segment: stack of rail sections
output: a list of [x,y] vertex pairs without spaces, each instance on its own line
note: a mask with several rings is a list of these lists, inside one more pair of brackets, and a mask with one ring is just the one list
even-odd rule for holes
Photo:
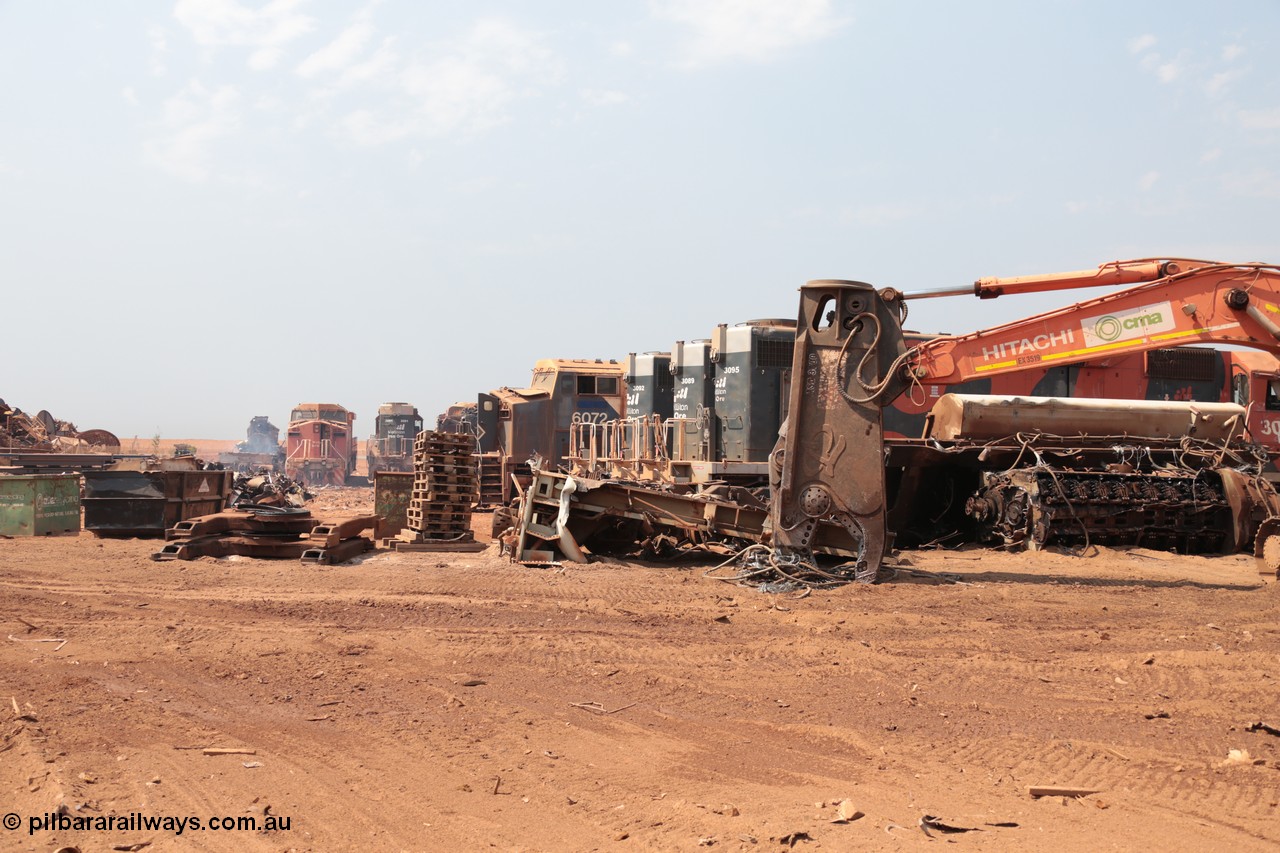
[[478,551],[486,547],[475,542],[471,526],[471,509],[479,497],[479,472],[473,451],[474,439],[471,435],[437,432],[421,432],[414,440],[414,485],[407,513],[408,530],[402,532],[394,547],[401,551]]
[[292,558],[308,564],[333,564],[345,562],[373,548],[374,540],[359,534],[376,526],[377,516],[362,516],[337,524],[329,524],[314,518],[308,510],[267,507],[231,510],[182,521],[165,532],[167,544],[151,558],[158,561],[191,560],[203,556],[221,557],[234,555],[258,558]]

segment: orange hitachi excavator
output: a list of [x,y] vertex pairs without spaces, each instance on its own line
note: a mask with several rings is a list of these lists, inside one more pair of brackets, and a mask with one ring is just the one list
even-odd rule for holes
[[[984,299],[1003,295],[1111,285],[1133,285],[1123,290],[990,329],[961,336],[938,338],[916,348],[910,368],[910,376],[925,381],[953,382],[1017,371],[1030,364],[1070,363],[1097,357],[1196,343],[1235,344],[1280,353],[1280,269],[1266,264],[1226,264],[1203,261],[1168,260],[1116,262],[1091,270],[1042,276],[979,279],[970,292]],[[885,298],[924,298],[957,293],[953,290],[900,295],[889,290]]]
[[[1246,410],[1234,404],[1140,401],[1068,400],[944,395],[920,439],[884,439],[880,410],[913,386],[947,385],[1053,363],[1063,364],[1196,343],[1239,345],[1280,354],[1280,267],[1166,259],[1107,263],[1095,270],[1018,278],[982,279],[969,288],[911,294],[849,281],[814,281],[802,288],[788,420],[772,460],[771,521],[774,547],[783,558],[808,551],[817,526],[835,522],[863,544],[855,562],[859,579],[873,578],[888,543],[888,528],[903,534],[922,513],[933,519],[961,516],[980,538],[1011,545],[1143,544],[1182,551],[1235,551],[1255,544],[1261,554],[1280,504],[1275,492],[1259,474],[1268,454],[1246,440]],[[900,326],[907,300],[970,293],[980,297],[1111,285],[1125,289],[987,330],[907,345]],[[1280,560],[1280,539],[1271,545]]]

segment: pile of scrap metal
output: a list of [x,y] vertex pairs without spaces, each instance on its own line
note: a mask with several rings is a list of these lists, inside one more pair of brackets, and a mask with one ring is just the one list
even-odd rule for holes
[[436,432],[469,434],[474,436],[478,434],[478,404],[474,402],[457,402],[447,408],[445,412],[437,415]]
[[119,453],[121,441],[107,430],[79,431],[72,422],[55,419],[49,412],[42,410],[34,415],[30,415],[15,407],[10,407],[0,398],[0,450],[21,450],[27,452],[88,452],[95,451]]
[[591,554],[667,561],[696,550],[738,559],[742,570],[727,580],[782,581],[802,586],[825,586],[849,582],[856,567],[865,563],[864,543],[845,525],[825,518],[816,526],[808,542],[811,551],[824,557],[777,555],[766,546],[773,540],[769,506],[746,488],[715,485],[695,493],[681,492],[651,483],[593,479],[560,472],[534,470],[533,481],[519,503],[517,525],[510,535],[512,559],[531,566],[557,565],[563,560],[587,563]]
[[236,443],[234,452],[219,453],[218,462],[230,469],[247,473],[262,468],[276,470],[283,467],[283,452],[279,439],[279,429],[270,423],[268,416],[255,416],[251,420],[246,432],[246,440]]
[[301,507],[314,496],[300,484],[270,469],[262,469],[253,474],[241,474],[236,477],[232,487],[231,506],[238,508],[263,507]]
[[414,479],[410,502],[406,512],[408,527],[395,539],[388,540],[398,551],[480,551],[487,547],[475,541],[471,525],[471,509],[479,493],[479,472],[473,452],[474,438],[466,434],[436,432],[418,433],[414,443]]
[[166,471],[226,471],[225,467],[215,462],[208,462],[192,454],[176,453],[172,456],[165,456],[134,454],[125,455],[114,459],[109,466],[110,470],[127,471],[159,472]]
[[[192,459],[199,470],[214,471],[224,471],[229,469],[223,462],[214,461],[208,461],[197,457],[198,450],[196,446],[188,443],[178,442],[173,445],[173,459]],[[158,457],[149,457],[150,460],[158,461]]]
[[337,524],[329,524],[312,517],[309,511],[301,508],[260,506],[226,511],[182,521],[164,533],[168,543],[151,558],[158,561],[189,560],[204,556],[221,557],[234,555],[258,558],[276,558],[297,559],[308,564],[332,564],[345,562],[375,547],[373,540],[360,534],[376,528],[377,516],[363,516]]
[[[963,513],[942,536],[1009,549],[1061,547],[1078,551],[1091,545],[1140,546],[1183,553],[1233,553],[1254,548],[1261,560],[1269,536],[1280,535],[1280,497],[1261,473],[1269,455],[1236,433],[1244,410],[1234,405],[1126,402],[1116,414],[1143,418],[1147,430],[1156,433],[1161,416],[1193,424],[1199,436],[1133,438],[1117,434],[1065,436],[1033,432],[978,438],[937,438],[946,431],[937,428],[927,439],[889,443],[882,464],[899,467],[924,483],[899,483],[887,500],[885,551],[899,532],[895,498],[919,501],[918,492],[933,478],[938,500],[957,501]],[[791,515],[780,517],[775,505],[746,488],[715,484],[693,493],[650,481],[625,481],[538,470],[519,506],[519,525],[513,551],[527,565],[543,565],[563,559],[585,563],[589,553],[665,560],[691,549],[740,554],[746,562],[733,579],[779,578],[814,585],[871,579],[869,555],[860,514],[835,515],[826,488],[807,486],[793,499]],[[1028,417],[1052,424],[1054,412],[1078,417],[1102,414],[1106,407],[1099,402],[944,395],[938,411],[981,416]],[[1280,570],[1280,542],[1265,550],[1269,574]],[[796,544],[781,556],[770,546],[786,535]],[[982,434],[980,425],[969,422],[965,427],[970,436]],[[838,441],[826,441],[827,450],[845,454]],[[966,472],[968,487],[961,492],[957,471]],[[873,511],[881,506],[867,497],[864,506]],[[875,470],[863,472],[863,481],[875,479]]]
[[[924,516],[954,520],[964,528],[962,540],[1025,548],[1137,545],[1188,553],[1233,553],[1251,548],[1277,562],[1280,532],[1280,497],[1261,473],[1270,456],[1245,434],[1246,408],[1231,403],[1033,398],[955,394],[940,399],[921,439],[885,438],[882,409],[936,375],[961,377],[1019,368],[989,341],[1004,339],[1076,346],[1062,357],[1149,350],[1174,334],[1142,336],[1142,323],[1121,312],[1127,303],[1182,298],[1185,309],[1147,305],[1141,322],[1185,322],[1196,335],[1209,320],[1184,318],[1212,313],[1219,328],[1243,330],[1231,341],[1280,351],[1280,328],[1257,310],[1253,300],[1280,306],[1280,269],[1255,265],[1203,265],[1190,273],[1171,272],[1146,286],[1075,306],[1062,316],[1044,315],[971,335],[908,346],[901,327],[904,294],[847,281],[814,281],[802,288],[786,418],[768,463],[768,502],[746,489],[708,482],[697,492],[679,493],[670,484],[627,482],[538,470],[522,498],[513,556],[522,562],[585,561],[589,553],[638,553],[648,543],[719,547],[740,557],[735,574],[723,579],[744,582],[777,581],[815,585],[876,580],[895,537]],[[1118,341],[1073,343],[1081,314]],[[1229,290],[1245,281],[1253,290]]]

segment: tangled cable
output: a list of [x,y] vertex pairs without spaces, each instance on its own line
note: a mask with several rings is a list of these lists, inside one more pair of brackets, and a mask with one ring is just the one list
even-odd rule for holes
[[[837,388],[844,399],[851,404],[858,405],[876,402],[901,368],[905,364],[918,353],[918,347],[911,347],[895,358],[883,376],[873,384],[868,384],[862,376],[867,360],[874,354],[881,335],[881,323],[874,313],[864,312],[852,318],[855,325],[867,319],[874,323],[874,332],[871,342],[859,360],[854,372],[854,376],[860,388],[867,393],[867,397],[855,397],[846,392],[849,349],[857,335],[853,333],[849,334],[841,346],[837,364]],[[918,388],[923,395],[923,387],[913,371],[909,376],[912,386],[911,399],[915,401],[915,392]]]
[[[727,560],[705,571],[704,577],[745,586],[757,587],[762,591],[786,591],[790,588],[831,588],[857,581],[855,566],[850,563],[848,573],[826,571],[810,561],[797,556],[787,557],[778,555],[770,546],[756,543],[741,549]],[[737,573],[730,575],[716,574],[734,563],[738,564]]]

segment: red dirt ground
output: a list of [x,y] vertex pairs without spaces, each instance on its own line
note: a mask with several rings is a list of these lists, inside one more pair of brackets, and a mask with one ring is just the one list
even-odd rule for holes
[[[1250,557],[1177,557],[1143,550],[1102,552],[1091,558],[981,551],[908,553],[895,581],[797,596],[764,594],[706,578],[711,562],[665,567],[610,561],[551,570],[513,566],[493,550],[478,554],[379,553],[333,568],[240,558],[154,563],[155,540],[102,540],[80,537],[0,540],[0,808],[20,816],[19,830],[0,829],[0,850],[47,851],[73,844],[86,853],[148,842],[147,853],[177,850],[902,850],[949,844],[973,850],[1275,850],[1280,844],[1280,737],[1245,729],[1258,720],[1280,727],[1280,584],[1262,584]],[[282,816],[291,828],[272,832],[27,830],[27,819],[63,808],[72,816]],[[371,489],[322,490],[312,513],[329,521],[371,509]],[[1096,789],[1079,799],[1029,797],[1033,784]],[[975,831],[926,837],[918,825],[924,814]],[[865,816],[844,824],[831,822],[845,799]],[[242,748],[253,754],[205,756],[201,747]],[[1224,765],[1230,750],[1248,750],[1248,760]]]

